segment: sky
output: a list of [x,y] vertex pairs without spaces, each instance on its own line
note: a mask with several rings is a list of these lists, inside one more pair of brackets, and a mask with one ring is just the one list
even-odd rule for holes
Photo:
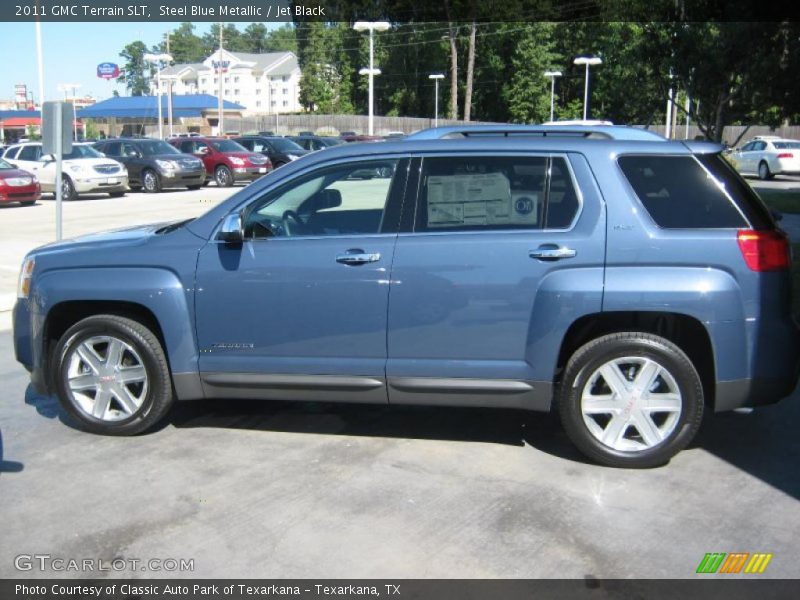
[[[111,97],[115,88],[121,96],[127,93],[123,85],[96,77],[96,68],[99,63],[112,62],[124,66],[119,51],[130,42],[141,40],[149,47],[161,41],[168,30],[175,27],[178,23],[47,23],[42,23],[42,40],[45,101],[63,98],[64,93],[58,90],[58,84],[82,84],[77,91],[78,96],[90,95],[99,100]],[[0,27],[0,39],[8,52],[0,73],[0,100],[13,100],[15,84],[26,84],[39,104],[35,23],[19,23],[1,22]],[[201,36],[209,30],[212,23],[195,23],[195,34]],[[239,29],[243,29],[250,23],[235,23]],[[269,29],[277,25],[266,23]]]

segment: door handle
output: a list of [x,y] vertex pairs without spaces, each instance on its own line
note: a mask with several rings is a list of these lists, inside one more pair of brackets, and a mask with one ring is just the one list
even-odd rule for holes
[[529,251],[529,257],[541,260],[551,260],[551,261],[575,257],[577,253],[574,249],[568,247],[555,245],[556,244],[546,244],[548,245],[543,245],[536,249]]
[[380,253],[367,253],[359,249],[353,249],[343,253],[336,255],[336,260],[338,263],[355,266],[380,260]]

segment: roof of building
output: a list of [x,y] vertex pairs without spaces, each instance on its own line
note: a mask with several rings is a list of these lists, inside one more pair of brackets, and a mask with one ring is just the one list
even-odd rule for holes
[[[293,52],[246,53],[225,51],[240,61],[253,64],[253,68],[267,72],[271,75],[288,75],[298,68],[298,61]],[[195,76],[201,72],[212,72],[211,68],[201,63],[182,63],[171,65],[161,70],[161,77],[171,77],[178,76],[187,70]]]
[[0,121],[6,121],[12,119],[26,118],[31,119],[36,119],[40,118],[40,111],[34,110],[35,111],[23,110],[0,110]]
[[197,72],[208,68],[202,63],[183,63],[181,64],[176,64],[168,66],[161,70],[162,77],[167,76],[175,76],[187,69]]
[[[119,96],[110,98],[78,111],[77,118],[106,118],[110,117],[127,118],[157,118],[158,112],[157,96],[139,96],[125,97]],[[217,97],[207,94],[195,94],[191,95],[176,95],[172,97],[172,112],[174,117],[193,117],[202,116],[203,112],[217,109],[218,103]],[[225,100],[223,104],[224,109],[230,111],[242,111],[246,109],[241,105]],[[163,96],[161,100],[163,114],[166,115],[167,107],[167,97]]]

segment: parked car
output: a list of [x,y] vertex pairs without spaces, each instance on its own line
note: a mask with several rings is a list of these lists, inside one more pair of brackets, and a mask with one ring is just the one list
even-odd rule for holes
[[740,148],[731,152],[729,156],[738,171],[744,174],[754,174],[764,181],[779,174],[790,175],[800,175],[800,141],[769,136],[758,136],[749,141]]
[[137,191],[141,189],[148,193],[155,193],[169,187],[185,187],[191,190],[199,189],[206,180],[206,172],[204,164],[200,159],[182,154],[178,149],[162,140],[142,138],[119,138],[95,143],[94,148],[106,156],[111,157],[125,165],[128,172],[130,189]]
[[340,138],[329,136],[287,136],[287,139],[289,139],[307,151],[317,151],[346,143]]
[[315,135],[314,132],[310,131],[300,131],[298,135],[301,136],[313,136]]
[[348,135],[343,134],[339,137],[346,142],[375,142],[384,141],[384,138],[380,136],[363,134],[357,135],[358,134]]
[[185,154],[192,154],[204,162],[206,173],[206,182],[213,179],[219,187],[228,187],[239,181],[251,181],[271,171],[272,165],[267,157],[250,151],[231,139],[207,137],[196,137],[188,139],[184,138],[173,139],[169,142]]
[[10,203],[17,202],[24,206],[34,205],[41,196],[41,188],[37,177],[32,173],[22,170],[16,168],[0,157],[0,203]]
[[[791,316],[789,245],[764,204],[722,157],[719,144],[667,140],[644,130],[614,126],[461,126],[429,130],[379,145],[352,144],[310,155],[245,188],[196,219],[98,234],[32,250],[23,261],[14,316],[15,358],[30,371],[35,391],[56,395],[67,413],[87,431],[123,436],[142,432],[162,421],[175,399],[239,398],[558,410],[569,437],[592,460],[617,467],[649,467],[662,464],[692,441],[705,413],[773,403],[791,393],[797,383],[800,333]],[[389,179],[353,180],[354,171],[390,168]]]
[[269,131],[259,131],[258,134],[260,136],[264,136],[271,137],[276,135],[275,132],[271,131],[267,130]]
[[[97,193],[107,193],[112,197],[122,197],[128,188],[128,173],[124,166],[115,160],[103,156],[86,143],[74,143],[71,152],[63,155],[62,170],[62,198],[67,201],[77,198],[80,194]],[[42,154],[42,144],[38,142],[29,142],[11,146],[4,155],[4,159],[17,167],[35,174],[38,178],[43,192],[54,192],[57,178],[55,159],[51,154]]]
[[239,137],[234,140],[250,151],[259,153],[268,158],[275,169],[276,169],[308,153],[309,152],[291,140],[282,137],[252,136]]

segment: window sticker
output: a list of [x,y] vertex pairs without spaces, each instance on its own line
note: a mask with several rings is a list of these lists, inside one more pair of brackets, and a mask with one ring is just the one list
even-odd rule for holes
[[429,176],[427,180],[428,225],[434,227],[450,227],[522,224],[536,225],[538,215],[538,193],[519,190],[512,191],[509,179],[502,173],[490,173],[486,174],[463,174],[443,176]]

